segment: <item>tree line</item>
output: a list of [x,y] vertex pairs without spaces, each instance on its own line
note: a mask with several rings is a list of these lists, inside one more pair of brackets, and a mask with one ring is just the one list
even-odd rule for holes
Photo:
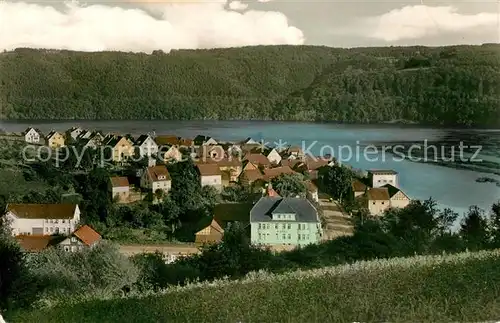
[[84,119],[257,120],[334,121],[352,123],[376,123],[394,121],[412,122],[429,125],[494,127],[500,125],[499,95],[500,91],[500,46],[492,44],[479,46],[354,48],[344,49],[313,46],[258,46],[238,48],[203,50],[183,50],[166,53],[158,51],[150,55],[138,53],[104,52],[93,53],[39,50],[22,48],[0,54],[0,93],[1,117],[9,119]]

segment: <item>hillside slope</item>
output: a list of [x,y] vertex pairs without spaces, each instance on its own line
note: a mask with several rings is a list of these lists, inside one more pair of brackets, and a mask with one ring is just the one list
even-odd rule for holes
[[500,284],[500,251],[467,253],[448,256],[407,258],[366,262],[304,272],[295,272],[282,275],[254,275],[242,281],[195,285],[171,290],[162,295],[135,298],[93,301],[71,305],[67,304],[48,309],[12,315],[6,318],[12,322],[228,322],[323,322],[390,321],[438,322],[449,321],[481,321],[497,319],[500,315],[500,304],[498,288]]
[[0,118],[9,119],[243,119],[356,122],[361,123],[406,120],[424,124],[480,126],[500,126],[500,45],[495,45],[428,48],[424,47],[399,47],[343,49],[309,46],[261,46],[223,49],[174,51],[168,54],[158,51],[151,55],[115,52],[85,53],[81,52],[21,49],[0,54]]

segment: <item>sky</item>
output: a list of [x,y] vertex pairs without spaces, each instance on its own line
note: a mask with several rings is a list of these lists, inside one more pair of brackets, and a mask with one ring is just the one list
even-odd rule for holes
[[20,47],[63,49],[87,51],[113,50],[149,53],[157,49],[168,52],[172,49],[189,48],[237,47],[251,45],[300,44],[340,47],[419,45],[435,46],[439,45],[497,43],[500,39],[500,0],[467,0],[442,1],[428,0],[404,1],[387,0],[383,1],[365,0],[257,0],[245,1],[223,0],[142,0],[138,1],[90,0],[83,2],[70,2],[42,0],[34,2],[26,2],[14,0],[0,1],[0,50],[10,50]]

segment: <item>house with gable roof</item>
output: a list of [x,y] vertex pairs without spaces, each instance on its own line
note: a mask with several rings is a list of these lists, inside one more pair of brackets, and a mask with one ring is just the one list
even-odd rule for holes
[[23,132],[24,136],[25,142],[34,144],[38,144],[41,143],[43,136],[42,132],[38,129],[31,127],[29,127]]
[[141,187],[150,190],[154,193],[158,190],[162,190],[166,193],[170,192],[171,186],[171,178],[166,166],[162,165],[155,166],[149,167],[144,172],[141,177],[140,183]]
[[293,246],[306,245],[319,242],[323,234],[321,223],[317,210],[306,198],[288,198],[269,196],[264,196],[254,205],[250,212],[251,240],[252,244],[272,245],[270,246],[283,245],[289,245]]
[[46,145],[51,148],[55,149],[56,148],[64,147],[65,145],[65,140],[64,136],[60,133],[56,131],[50,131],[46,138]]
[[101,235],[89,226],[85,225],[80,227],[75,231],[67,238],[59,243],[58,246],[64,250],[70,252],[74,252],[83,250],[87,248],[92,248],[102,241]]
[[13,236],[22,235],[41,235],[64,234],[68,234],[73,231],[80,221],[80,210],[77,204],[28,204],[22,203],[18,204],[10,203],[6,207],[5,216],[10,226]]
[[200,180],[201,186],[213,186],[216,190],[221,191],[222,189],[222,172],[217,164],[208,164],[202,163],[196,165],[198,171],[200,175]]
[[158,146],[157,144],[150,135],[142,135],[135,141],[136,151],[141,157],[147,157],[156,156],[158,153]]

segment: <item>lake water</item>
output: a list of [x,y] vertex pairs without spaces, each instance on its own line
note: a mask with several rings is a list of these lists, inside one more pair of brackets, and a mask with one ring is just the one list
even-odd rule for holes
[[[461,214],[465,212],[470,205],[476,205],[488,210],[493,202],[500,199],[500,187],[490,183],[478,183],[474,181],[479,177],[486,176],[500,180],[500,176],[480,172],[402,160],[389,153],[382,154],[380,143],[387,145],[399,143],[410,143],[423,144],[425,140],[445,146],[457,146],[461,140],[466,144],[481,145],[483,148],[477,157],[490,161],[490,172],[499,172],[500,130],[456,130],[390,125],[350,125],[280,122],[244,121],[87,121],[42,122],[38,121],[28,122],[10,122],[1,121],[0,128],[9,132],[22,131],[29,126],[34,126],[46,133],[51,130],[63,131],[73,126],[80,126],[84,128],[135,135],[151,132],[158,134],[171,134],[193,139],[198,134],[208,135],[220,140],[236,141],[251,137],[256,140],[263,140],[273,145],[281,139],[282,143],[302,146],[317,155],[321,153],[331,153],[353,167],[360,169],[393,169],[399,172],[399,185],[412,199],[426,199],[432,197],[437,200],[440,206],[452,208]],[[363,149],[370,144],[377,144],[378,152],[371,148],[369,156],[363,153]],[[353,157],[348,158],[350,149]]]

